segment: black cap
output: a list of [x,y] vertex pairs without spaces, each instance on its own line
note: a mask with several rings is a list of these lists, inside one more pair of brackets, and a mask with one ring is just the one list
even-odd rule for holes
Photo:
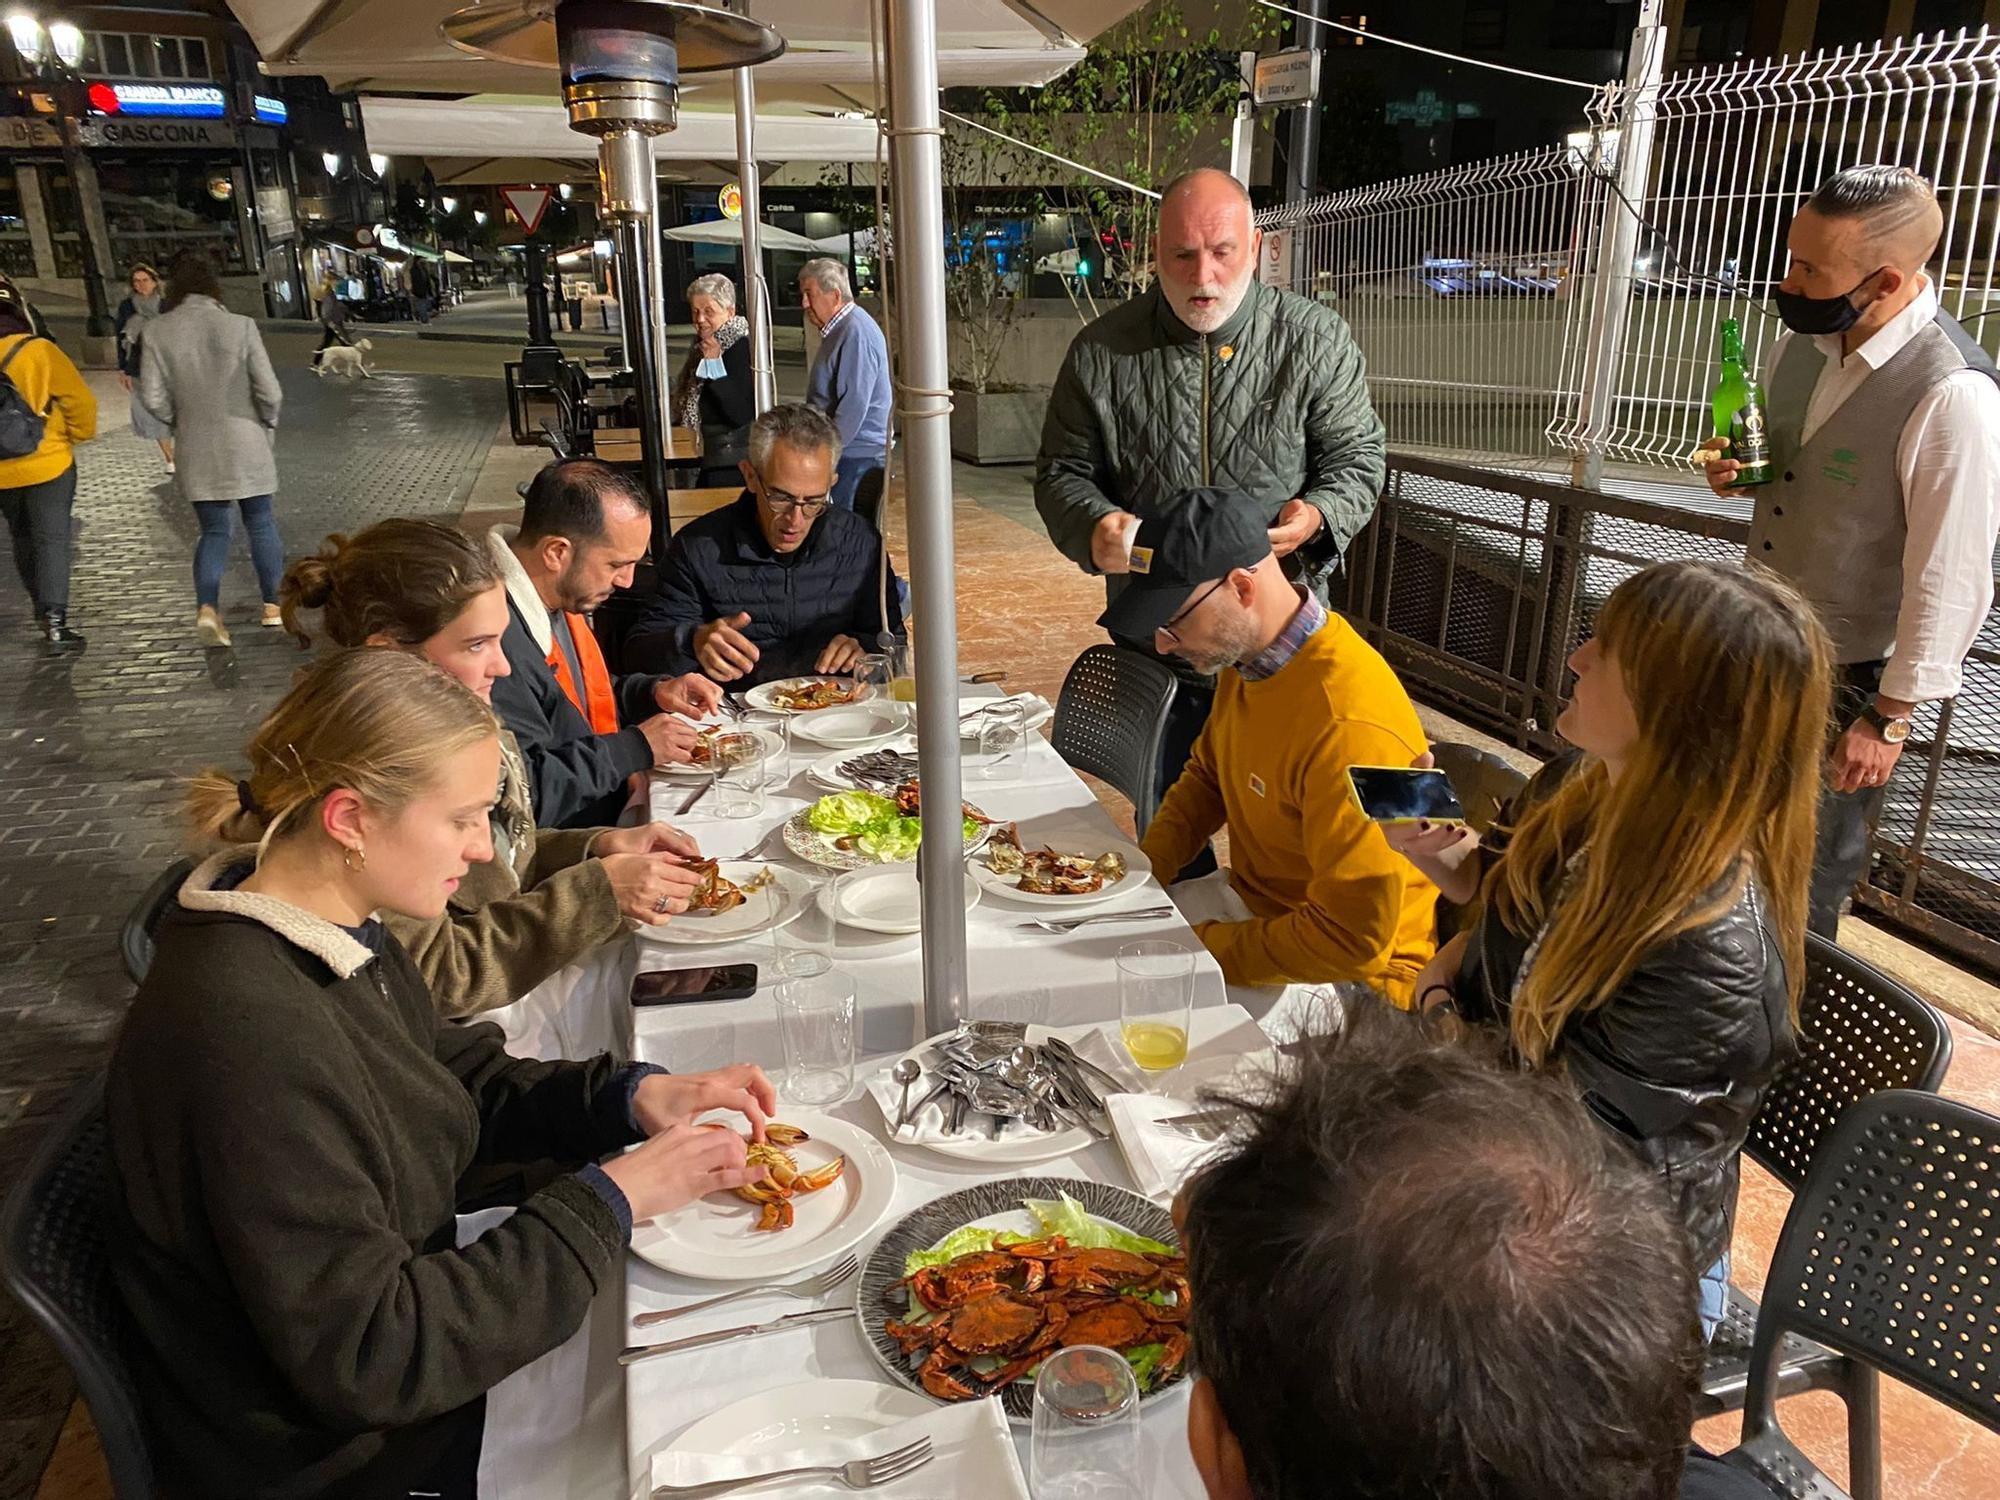
[[1096,622],[1118,636],[1145,642],[1188,603],[1190,593],[1200,585],[1222,579],[1235,569],[1255,567],[1273,553],[1268,531],[1272,520],[1249,496],[1214,488],[1186,490],[1153,504],[1134,508],[1140,520],[1126,584]]

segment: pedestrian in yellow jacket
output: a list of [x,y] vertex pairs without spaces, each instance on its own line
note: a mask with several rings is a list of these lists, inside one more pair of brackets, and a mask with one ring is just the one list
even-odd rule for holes
[[1435,887],[1395,853],[1349,795],[1348,765],[1408,766],[1428,747],[1414,708],[1390,666],[1349,625],[1283,576],[1268,536],[1268,519],[1224,491],[1193,491],[1142,520],[1132,556],[1144,567],[1100,622],[1120,637],[1153,640],[1203,672],[1219,672],[1214,708],[1189,760],[1145,832],[1142,849],[1157,871],[1176,872],[1226,823],[1230,836],[1230,868],[1174,886],[1171,893],[1221,967],[1234,998],[1261,1016],[1279,1003],[1288,986],[1364,982],[1407,1007],[1417,975],[1435,949]]
[[96,400],[76,367],[53,341],[34,334],[29,310],[11,284],[0,289],[0,358],[6,377],[31,409],[46,420],[41,442],[31,454],[0,460],[0,508],[10,531],[16,566],[34,606],[39,633],[48,651],[81,650],[85,637],[68,625],[71,519],[77,482],[72,447],[96,435]]

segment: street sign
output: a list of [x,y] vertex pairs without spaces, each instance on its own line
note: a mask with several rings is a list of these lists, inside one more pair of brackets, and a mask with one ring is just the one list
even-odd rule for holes
[[537,230],[554,194],[551,188],[528,186],[509,186],[498,189],[505,208],[520,224],[526,234],[532,236]]
[[736,220],[740,218],[742,210],[742,196],[739,184],[733,181],[724,185],[718,192],[718,205],[725,218],[729,220]]
[[1259,279],[1263,284],[1280,288],[1290,288],[1292,280],[1292,253],[1291,230],[1268,229],[1264,233],[1262,239],[1262,253],[1259,260]]
[[1320,74],[1320,53],[1318,49],[1298,49],[1261,57],[1256,61],[1253,86],[1254,103],[1259,107],[1299,105],[1311,102],[1317,94]]

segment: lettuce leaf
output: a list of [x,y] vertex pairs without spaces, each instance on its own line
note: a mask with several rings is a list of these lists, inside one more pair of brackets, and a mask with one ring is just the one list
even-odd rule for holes
[[921,819],[914,817],[892,816],[863,830],[856,839],[859,849],[872,858],[887,863],[907,862],[916,859],[921,840]]
[[910,1252],[904,1263],[904,1275],[909,1276],[921,1269],[940,1266],[963,1255],[1028,1242],[1031,1236],[979,1226],[966,1226],[947,1236],[933,1248]]
[[895,805],[892,799],[875,793],[856,791],[831,794],[820,798],[808,812],[807,821],[815,831],[835,836],[861,835],[876,826],[896,819]]
[[1132,1368],[1138,1389],[1143,1393],[1150,1392],[1157,1378],[1159,1364],[1166,1354],[1166,1346],[1160,1342],[1135,1347],[1124,1351],[1126,1359]]
[[1172,1247],[1094,1218],[1064,1191],[1057,1200],[1024,1200],[1024,1205],[1039,1222],[1045,1234],[1063,1236],[1072,1247],[1118,1249],[1134,1254],[1172,1254]]

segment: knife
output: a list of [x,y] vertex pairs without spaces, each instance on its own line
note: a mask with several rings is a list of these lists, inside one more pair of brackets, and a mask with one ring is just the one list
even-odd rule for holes
[[712,788],[714,784],[712,779],[702,783],[689,795],[677,809],[677,816],[685,815],[693,809]]
[[1042,1044],[1070,1064],[1075,1070],[1086,1071],[1100,1079],[1115,1091],[1122,1091],[1127,1087],[1121,1080],[1079,1054],[1063,1038],[1051,1036]]
[[792,1313],[764,1323],[747,1325],[695,1335],[657,1344],[628,1346],[618,1355],[618,1362],[622,1367],[661,1354],[696,1349],[788,1328],[852,1317],[856,1310],[851,1307],[835,1307]]

